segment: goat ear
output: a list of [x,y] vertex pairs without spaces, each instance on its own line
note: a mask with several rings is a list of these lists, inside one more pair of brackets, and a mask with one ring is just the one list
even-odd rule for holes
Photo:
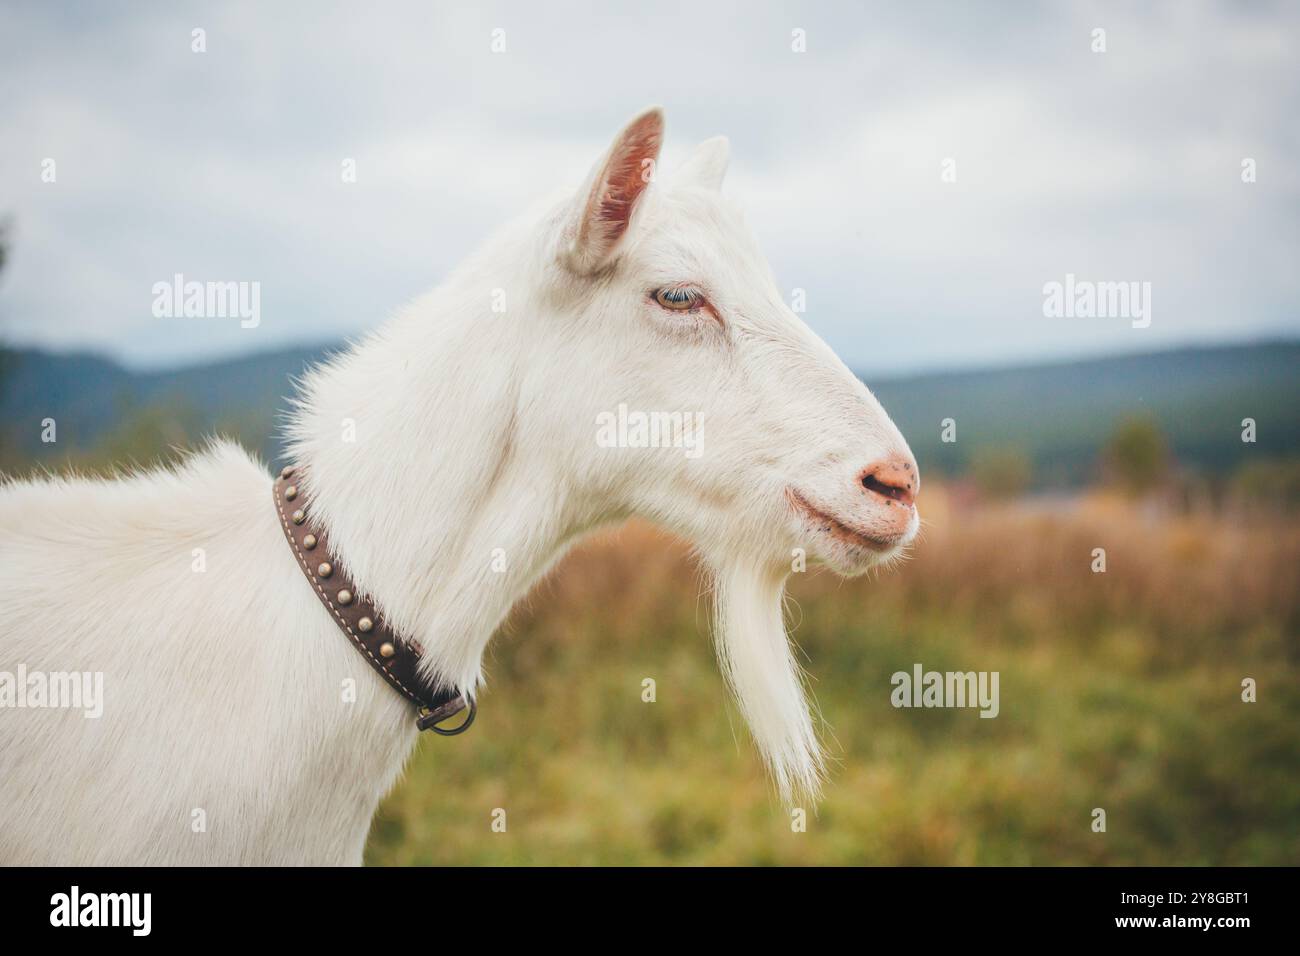
[[677,178],[680,182],[693,184],[719,192],[728,167],[730,153],[729,140],[724,136],[716,136],[699,144],[683,165],[678,171]]
[[638,203],[654,176],[663,136],[664,118],[661,107],[653,107],[640,114],[623,129],[594,170],[585,189],[580,193],[574,222],[571,226],[571,244],[567,247],[565,258],[571,268],[582,274],[592,274],[607,264],[627,231]]

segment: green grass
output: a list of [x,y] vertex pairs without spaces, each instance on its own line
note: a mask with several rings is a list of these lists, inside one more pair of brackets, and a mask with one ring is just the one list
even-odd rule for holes
[[[1294,538],[1262,530],[1261,559],[1293,563],[1239,571],[1265,580],[1249,606],[1187,616],[1177,586],[1129,613],[1128,583],[1063,570],[1028,554],[1039,571],[978,582],[951,580],[964,566],[925,558],[925,547],[975,548],[983,530],[924,544],[918,559],[876,581],[839,582],[828,576],[794,582],[796,627],[836,762],[822,804],[809,810],[807,832],[793,833],[719,678],[705,631],[706,607],[682,549],[640,533],[596,545],[567,562],[496,643],[478,723],[464,738],[423,740],[405,779],[381,808],[366,854],[370,864],[1294,864],[1300,861],[1300,692],[1294,629]],[[999,670],[1001,713],[982,720],[976,710],[893,709],[889,675],[915,662],[933,670]],[[1121,542],[1159,563],[1161,579],[1182,573],[1188,588],[1215,571],[1211,555],[1178,565],[1179,535],[1170,533]],[[1259,702],[1241,702],[1240,680],[1249,675],[1259,682]],[[657,702],[641,702],[641,680],[657,680]],[[491,832],[493,809],[506,810],[506,833]],[[1095,807],[1106,809],[1107,832],[1091,830]],[[1088,591],[1119,587],[1105,602]]]

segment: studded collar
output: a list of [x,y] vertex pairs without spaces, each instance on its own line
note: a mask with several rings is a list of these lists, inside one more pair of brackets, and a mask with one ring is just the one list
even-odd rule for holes
[[[336,624],[367,662],[392,687],[417,707],[417,725],[421,731],[431,729],[442,736],[452,736],[466,731],[475,719],[476,707],[456,691],[439,690],[428,683],[418,671],[423,648],[413,640],[402,640],[390,628],[369,599],[357,589],[328,545],[325,530],[312,520],[297,483],[301,478],[301,469],[287,465],[274,482],[273,491],[277,514],[296,561]],[[439,728],[438,723],[463,711],[469,706],[468,716],[461,725],[451,729]]]

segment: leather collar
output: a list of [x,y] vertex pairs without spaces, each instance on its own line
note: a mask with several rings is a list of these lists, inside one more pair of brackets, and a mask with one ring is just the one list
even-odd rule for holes
[[[393,688],[411,701],[417,708],[417,725],[421,731],[431,729],[442,736],[452,736],[468,730],[476,714],[476,706],[456,690],[439,690],[423,679],[418,668],[423,649],[413,640],[402,640],[389,627],[370,599],[357,589],[335,554],[329,549],[324,528],[313,522],[298,484],[302,469],[287,465],[273,484],[274,499],[281,524],[296,561],[336,624],[367,662]],[[469,713],[463,724],[451,729],[439,728],[436,724],[465,710],[468,705]]]

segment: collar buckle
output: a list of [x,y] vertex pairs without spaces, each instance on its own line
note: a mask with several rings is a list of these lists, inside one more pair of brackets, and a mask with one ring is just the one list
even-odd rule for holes
[[464,696],[459,696],[434,710],[423,706],[418,711],[417,726],[420,731],[431,730],[440,735],[447,737],[459,735],[469,729],[475,719],[477,711],[476,701],[470,700],[468,704],[468,716],[460,725],[449,729],[440,728],[436,724],[465,710],[467,706]]

